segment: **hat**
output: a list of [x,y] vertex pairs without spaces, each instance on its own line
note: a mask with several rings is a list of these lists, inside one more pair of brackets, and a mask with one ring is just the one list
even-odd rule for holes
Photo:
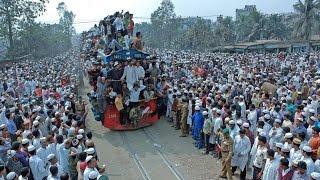
[[8,156],[13,157],[15,156],[16,152],[15,150],[8,150],[7,153]]
[[6,124],[1,124],[0,126],[0,130],[2,130],[7,127]]
[[31,152],[35,150],[36,149],[33,145],[29,145],[27,149],[29,153],[30,152]]
[[269,114],[265,114],[264,117],[264,119],[268,119],[269,120],[271,118]]
[[9,172],[11,173],[7,174],[6,179],[9,180],[14,180],[16,178],[17,174],[14,172]]
[[288,146],[284,145],[283,146],[281,150],[283,152],[290,152],[290,150]]
[[55,159],[55,155],[53,154],[49,154],[47,157],[48,162],[49,161],[53,159],[54,157]]
[[46,137],[41,137],[40,140],[40,142],[46,142]]
[[79,144],[79,140],[77,139],[73,139],[72,141],[72,145],[75,146],[77,146]]
[[312,172],[310,176],[312,177],[310,178],[313,178],[315,180],[320,180],[320,173],[316,172]]
[[297,138],[294,138],[293,141],[294,144],[296,144],[300,145],[301,144],[301,140]]
[[276,143],[275,145],[277,148],[281,148],[282,149],[283,148],[283,144],[281,143]]
[[242,120],[238,120],[235,122],[239,125],[242,125]]
[[88,148],[90,149],[86,149],[85,152],[90,155],[94,154],[95,153],[95,149],[93,148]]
[[199,111],[201,109],[199,108],[201,107],[197,106],[196,105],[195,110]]
[[85,161],[88,163],[88,162],[94,157],[90,155],[86,157]]
[[78,132],[79,134],[83,134],[84,133],[84,129],[79,129]]
[[83,138],[83,135],[82,134],[78,134],[76,137],[78,138],[76,139],[80,139],[79,140]]
[[35,120],[34,122],[33,120],[33,125],[36,126],[40,125],[39,124],[39,121]]
[[96,179],[99,175],[100,174],[96,171],[91,171],[89,174],[89,179]]
[[21,144],[24,145],[28,144],[29,142],[29,140],[27,139],[22,139]]
[[208,112],[207,111],[203,111],[202,113],[204,116],[208,115]]
[[245,128],[249,128],[249,126],[250,128],[249,123],[243,123],[242,127],[243,126]]
[[291,133],[286,133],[285,136],[285,138],[289,139],[287,138],[292,138],[293,136],[293,134]]
[[280,119],[275,119],[275,122],[281,124],[282,123]]
[[304,146],[303,149],[303,151],[311,153],[309,152],[312,152],[312,150],[310,146]]
[[37,121],[39,121],[41,117],[39,116],[38,116],[34,119]]
[[234,120],[230,120],[229,122],[230,126],[231,124],[235,124]]

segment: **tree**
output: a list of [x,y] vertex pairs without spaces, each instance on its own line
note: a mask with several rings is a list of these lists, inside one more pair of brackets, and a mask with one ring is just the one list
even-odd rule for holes
[[300,0],[296,3],[295,3],[293,7],[298,14],[298,19],[295,26],[294,35],[297,38],[305,40],[309,40],[311,36],[312,28],[314,25],[314,23],[316,15],[316,11],[319,10],[320,6],[320,2],[317,0],[304,0],[304,3]]
[[58,5],[57,10],[60,17],[59,23],[63,28],[64,33],[68,36],[68,46],[72,47],[71,46],[71,41],[72,35],[73,35],[75,31],[73,25],[75,16],[73,12],[68,10],[68,9],[65,3],[64,2],[60,2]]
[[177,24],[173,23],[173,20],[176,16],[174,11],[174,7],[173,3],[169,0],[163,0],[158,8],[151,14],[152,32],[152,37],[153,35],[155,42],[153,43],[160,43],[162,47],[166,46],[166,42],[170,42],[172,36],[169,34],[176,29],[174,28]]
[[9,43],[9,55],[13,57],[14,47],[14,43],[15,33],[20,30],[21,24],[29,22],[29,23],[34,21],[34,19],[40,15],[45,11],[45,4],[49,1],[45,0],[0,0],[0,20],[3,25],[1,28],[0,35],[8,39]]
[[234,30],[235,26],[235,24],[231,17],[227,16],[228,17],[223,17],[221,14],[217,19],[216,24],[215,22],[214,34],[218,42],[216,43],[219,45],[231,44],[234,42],[235,38]]

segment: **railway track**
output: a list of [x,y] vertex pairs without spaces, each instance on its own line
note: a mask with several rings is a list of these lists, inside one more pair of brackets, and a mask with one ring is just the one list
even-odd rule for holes
[[[157,165],[162,164],[162,168],[154,168],[159,170],[162,175],[167,175],[169,176],[168,180],[174,179],[179,180],[184,180],[184,178],[180,172],[179,172],[175,166],[169,159],[165,152],[162,150],[162,146],[157,142],[156,138],[153,134],[148,128],[144,128],[140,130],[139,130],[133,133],[141,133],[138,135],[145,139],[145,141],[141,139],[140,143],[144,142],[144,144],[137,147],[139,148],[133,148],[131,144],[131,143],[135,144],[136,143],[134,139],[133,140],[129,140],[128,136],[132,135],[131,137],[138,134],[129,134],[134,132],[119,132],[121,136],[123,142],[135,164],[144,180],[158,179],[158,175],[153,174],[152,167],[139,156],[139,151],[143,153],[145,146],[146,146],[151,149],[156,153],[157,157],[152,160],[156,161],[153,163]],[[160,179],[164,179],[166,178],[162,178]]]

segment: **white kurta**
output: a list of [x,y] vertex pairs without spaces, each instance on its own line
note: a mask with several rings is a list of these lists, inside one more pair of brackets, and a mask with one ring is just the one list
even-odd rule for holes
[[222,119],[219,117],[215,117],[217,118],[213,118],[213,133],[211,133],[209,140],[209,141],[211,144],[215,144],[215,143],[216,133],[217,135],[219,128],[220,130],[222,123],[223,125]]
[[41,180],[48,175],[46,169],[45,170],[45,165],[43,161],[36,155],[29,157],[29,165],[32,173],[35,180]]
[[45,164],[48,163],[47,158],[47,157],[49,154],[49,150],[47,149],[45,149],[41,147],[37,150],[37,154],[38,156]]
[[129,89],[133,88],[133,84],[138,81],[138,77],[137,68],[134,66],[126,66],[124,69],[123,75],[122,75],[121,79],[126,79],[126,82]]
[[235,138],[234,143],[234,147],[233,156],[231,162],[232,166],[234,166],[239,167],[241,171],[243,171],[248,161],[249,154],[251,146],[251,144],[249,138],[246,136],[245,135],[242,139],[239,134]]
[[188,113],[187,124],[191,126],[192,124],[192,103],[193,102],[189,101],[188,108]]
[[277,171],[277,170],[279,166],[279,161],[275,159],[273,160],[271,160],[268,158],[265,165],[263,172],[262,180],[274,180],[276,179]]

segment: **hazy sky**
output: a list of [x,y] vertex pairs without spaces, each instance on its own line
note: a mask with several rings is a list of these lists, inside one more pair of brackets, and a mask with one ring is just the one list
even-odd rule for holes
[[[88,29],[104,17],[117,11],[128,10],[133,13],[137,17],[144,17],[149,18],[151,13],[159,6],[162,0],[64,0],[67,6],[71,10],[76,14],[75,23],[76,30],[80,32]],[[298,0],[172,0],[175,6],[175,11],[177,15],[186,16],[205,16],[218,15],[220,14],[235,17],[235,9],[242,8],[246,5],[256,4],[258,10],[264,13],[281,13],[294,11],[292,5]],[[57,23],[59,18],[56,9],[59,2],[64,1],[62,0],[50,0],[50,2],[47,6],[47,11],[38,20],[48,23]],[[134,19],[135,22],[148,21],[147,19]],[[211,19],[215,19],[215,17],[210,17]],[[89,23],[80,23],[82,22],[91,22]]]

